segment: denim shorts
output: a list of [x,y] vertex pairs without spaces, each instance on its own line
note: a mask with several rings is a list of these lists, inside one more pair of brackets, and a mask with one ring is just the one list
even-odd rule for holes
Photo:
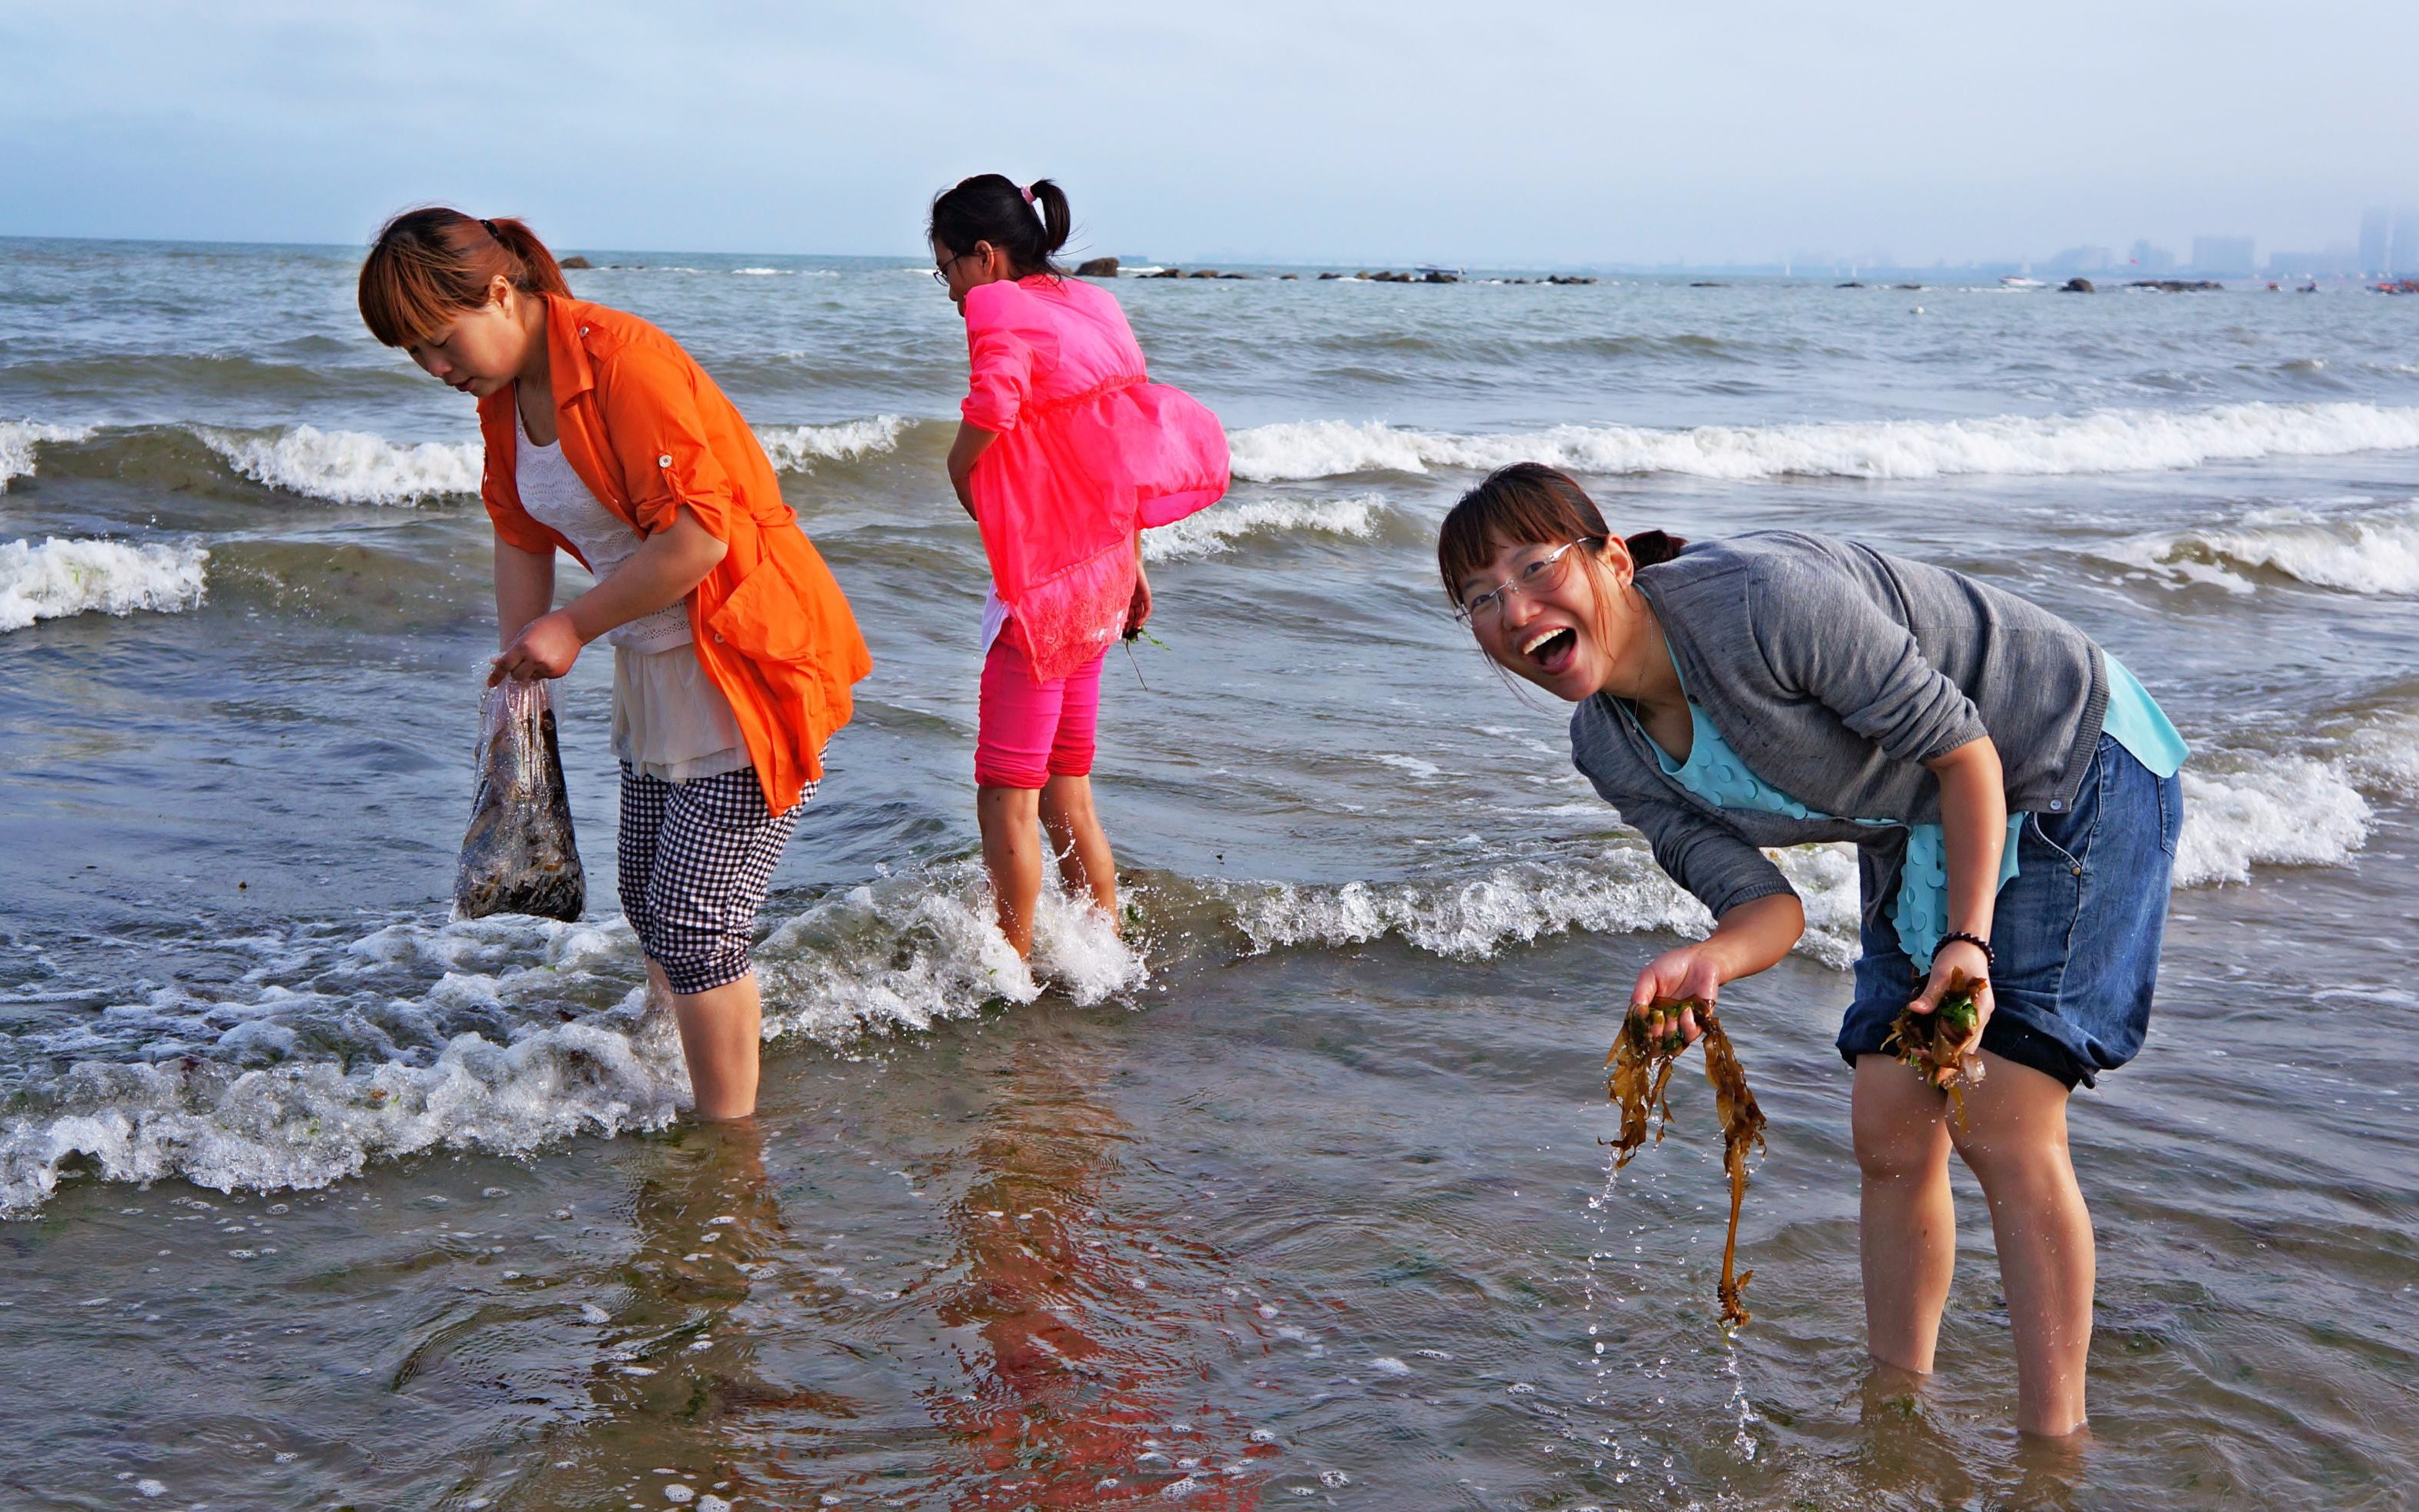
[[[1994,1011],[1981,1038],[1984,1050],[2055,1076],[2071,1089],[2131,1060],[2146,1038],[2169,899],[2171,872],[2183,815],[2180,779],[2155,776],[2112,737],[2103,734],[2068,812],[2031,814],[2019,834],[2019,872],[1998,893],[1992,930]],[[1838,1037],[1838,1049],[1852,1066],[1860,1055],[1878,1054],[1895,1018],[1921,985],[1884,911],[1872,909],[1869,899],[1854,996]]]

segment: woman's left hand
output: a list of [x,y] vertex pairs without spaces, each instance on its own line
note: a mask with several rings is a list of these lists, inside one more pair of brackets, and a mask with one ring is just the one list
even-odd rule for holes
[[495,660],[487,683],[492,687],[508,677],[522,680],[555,679],[567,674],[584,645],[566,610],[555,610],[533,619]]
[[1965,940],[1945,941],[1934,953],[1930,976],[1922,991],[1909,1006],[1917,1013],[1933,1013],[1948,991],[1952,974],[1962,972],[1969,980],[1982,983],[1974,995],[1977,1013],[1975,1038],[1977,1043],[1995,1008],[1994,994],[1988,980],[1989,962],[1980,949]]

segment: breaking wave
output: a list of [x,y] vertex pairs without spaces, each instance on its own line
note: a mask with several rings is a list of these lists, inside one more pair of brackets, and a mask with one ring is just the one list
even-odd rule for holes
[[1229,500],[1177,522],[1147,532],[1143,537],[1143,555],[1149,563],[1203,557],[1230,550],[1243,536],[1304,532],[1370,540],[1377,533],[1379,518],[1388,506],[1382,494],[1371,493],[1333,500],[1264,499],[1245,501]]
[[359,505],[403,505],[436,497],[477,494],[482,477],[483,450],[479,441],[402,444],[362,431],[321,431],[307,424],[270,435],[247,434],[196,426],[193,431],[239,474],[271,488],[337,503]]
[[2189,531],[2143,538],[2107,550],[2109,558],[2184,582],[2209,583],[2241,594],[2256,592],[2260,574],[2276,574],[2314,586],[2366,594],[2419,594],[2419,501],[2393,508],[2330,517],[2303,509],[2260,510],[2231,529]]
[[[174,1177],[223,1190],[320,1187],[359,1173],[371,1163],[444,1148],[522,1154],[566,1138],[664,1127],[691,1099],[675,1029],[644,1002],[635,939],[622,919],[571,923],[502,917],[448,922],[403,920],[352,940],[266,936],[224,943],[254,957],[242,993],[160,989],[141,1002],[108,1005],[49,1035],[23,1035],[17,1046],[71,1068],[18,1098],[40,1109],[0,1123],[0,1217],[33,1211],[79,1166],[106,1180],[146,1181]],[[1018,959],[992,922],[978,867],[964,864],[861,887],[822,901],[776,930],[758,956],[765,994],[764,1036],[839,1043],[865,1035],[921,1030],[995,1002],[1029,1003],[1051,986],[1081,1004],[1097,1004],[1143,985],[1148,967],[1102,916],[1044,892],[1032,968]]]
[[36,451],[39,444],[78,441],[89,439],[95,432],[92,427],[71,427],[20,421],[0,421],[0,492],[5,492],[10,481],[17,477],[30,475],[36,471]]
[[[1456,959],[1484,959],[1510,947],[1565,932],[1615,933],[1668,932],[1701,938],[1714,927],[1709,911],[1658,869],[1646,850],[1617,846],[1592,861],[1522,861],[1496,868],[1476,879],[1383,883],[1355,881],[1337,886],[1254,883],[1224,883],[1219,888],[1251,950],[1360,945],[1392,935],[1419,949]],[[1856,959],[1859,912],[1857,868],[1852,847],[1821,844],[1769,852],[1804,900],[1809,925],[1797,949],[1840,969]]]
[[2378,822],[2372,799],[2419,802],[2419,713],[2389,709],[2360,717],[2307,752],[2266,755],[2222,751],[2194,758],[2181,773],[2187,812],[2175,864],[2175,886],[2181,887],[2248,882],[2256,866],[2325,867],[2345,865],[2365,847]]
[[810,471],[816,460],[853,461],[896,450],[902,433],[913,423],[901,416],[886,414],[831,424],[756,427],[756,434],[777,470],[784,471]]
[[2250,403],[2195,411],[2116,409],[2077,416],[2004,417],[1946,422],[1863,422],[1662,430],[1619,425],[1559,425],[1529,433],[1457,434],[1333,420],[1281,423],[1239,430],[1230,436],[1236,476],[1256,481],[1296,481],[1378,471],[1423,473],[1439,467],[1484,471],[1523,459],[1592,473],[1671,473],[1738,481],[1796,475],[1889,480],[1982,474],[2057,475],[2160,471],[2273,456],[2316,456],[2419,448],[2419,408],[2347,403],[2278,404]]
[[193,545],[132,545],[108,540],[51,537],[37,546],[26,540],[0,543],[0,632],[22,629],[39,621],[98,611],[121,616],[139,610],[174,612],[203,602],[208,549]]

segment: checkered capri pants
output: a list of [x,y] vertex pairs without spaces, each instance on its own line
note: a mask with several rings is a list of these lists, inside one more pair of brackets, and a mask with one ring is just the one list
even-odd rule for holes
[[647,955],[660,964],[674,994],[694,995],[737,980],[751,970],[750,948],[755,922],[783,847],[817,785],[808,782],[797,804],[778,817],[770,813],[753,767],[676,783],[640,773],[624,762],[621,776],[618,875],[621,903]]

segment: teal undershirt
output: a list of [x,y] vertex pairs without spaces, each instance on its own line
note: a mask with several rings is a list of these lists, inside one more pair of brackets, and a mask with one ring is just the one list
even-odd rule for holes
[[[1817,821],[1834,817],[1812,810],[1754,776],[1699,706],[1690,700],[1692,740],[1688,760],[1675,764],[1658,744],[1647,739],[1663,771],[1694,795],[1717,808],[1748,809]],[[1939,824],[1905,825],[1908,836],[1898,891],[1889,915],[1902,948],[1921,974],[1926,972],[1947,927],[1949,909],[1944,831]],[[2159,779],[2172,778],[2189,753],[2187,746],[2142,685],[2116,657],[2104,654],[2110,696],[2102,729]],[[2011,813],[1997,886],[2003,887],[2019,872],[2018,841],[2026,813]],[[1853,822],[1879,826],[1903,823],[1890,819],[1857,819]]]

